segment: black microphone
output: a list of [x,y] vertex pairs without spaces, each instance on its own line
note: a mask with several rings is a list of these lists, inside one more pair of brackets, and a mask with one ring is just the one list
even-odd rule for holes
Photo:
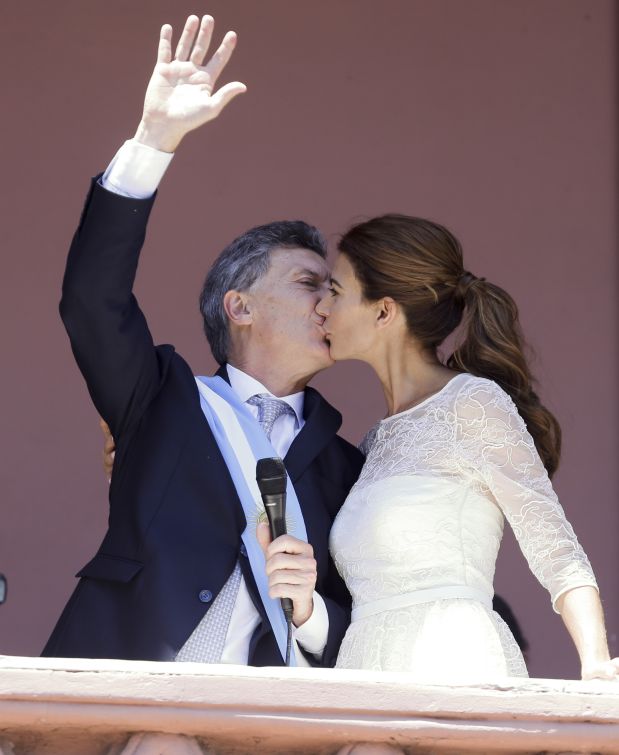
[[[256,469],[256,478],[268,519],[272,540],[287,533],[285,518],[287,475],[284,464],[280,457],[258,459]],[[287,622],[292,622],[293,606],[291,598],[282,598],[281,603]]]

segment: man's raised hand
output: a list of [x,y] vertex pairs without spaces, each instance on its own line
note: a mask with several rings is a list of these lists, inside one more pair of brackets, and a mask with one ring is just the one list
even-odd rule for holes
[[143,116],[135,136],[136,141],[163,151],[173,152],[186,134],[218,116],[222,109],[236,96],[246,91],[245,85],[240,82],[231,82],[215,91],[216,82],[229,60],[236,44],[236,34],[231,31],[227,32],[221,44],[213,56],[204,64],[213,33],[214,19],[206,14],[201,20],[196,15],[188,16],[173,57],[172,52],[172,27],[167,24],[162,27],[159,42],[157,61],[146,91]]

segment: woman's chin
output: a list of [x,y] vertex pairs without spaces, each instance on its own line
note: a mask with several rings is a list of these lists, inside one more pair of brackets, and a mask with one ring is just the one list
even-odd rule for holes
[[332,343],[333,342],[328,342],[329,346],[329,353],[331,360],[335,362],[344,360],[348,357],[342,353],[342,349],[338,349],[337,345]]

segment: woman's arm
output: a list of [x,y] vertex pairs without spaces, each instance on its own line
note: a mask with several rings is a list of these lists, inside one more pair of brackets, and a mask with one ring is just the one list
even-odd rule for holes
[[602,605],[596,588],[588,586],[581,586],[568,591],[558,598],[556,606],[573,641],[578,652],[581,664],[581,676],[584,680],[593,678],[614,679],[619,673],[619,658],[610,659],[609,649],[607,643]]
[[563,511],[532,439],[511,398],[494,383],[486,381],[463,388],[456,409],[459,426],[458,444],[460,452],[492,495],[508,520],[532,571],[540,582],[550,593],[554,610],[560,614],[575,644],[580,657],[583,679],[598,678],[615,678],[619,672],[619,660],[610,661],[605,632],[603,614],[595,578],[589,561]]

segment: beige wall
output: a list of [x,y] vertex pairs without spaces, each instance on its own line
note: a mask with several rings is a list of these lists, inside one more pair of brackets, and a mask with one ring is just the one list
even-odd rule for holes
[[[0,321],[2,332],[0,569],[9,577],[9,601],[0,610],[0,653],[38,654],[74,584],[72,575],[94,553],[106,525],[106,483],[99,467],[100,443],[96,419],[57,315],[57,301],[66,250],[90,175],[104,168],[118,146],[135,128],[161,22],[181,23],[188,11],[213,12],[220,31],[236,28],[241,41],[228,77],[244,80],[250,89],[220,120],[184,144],[162,186],[140,272],[138,292],[157,340],[173,342],[199,373],[213,368],[201,334],[196,302],[201,280],[213,256],[235,235],[258,221],[302,216],[319,225],[332,239],[356,218],[393,210],[424,215],[444,222],[461,237],[470,270],[506,287],[520,304],[524,327],[535,350],[541,394],[562,422],[566,446],[556,488],[599,576],[614,644],[619,623],[617,371],[619,367],[616,298],[615,12],[611,0],[262,0],[213,0],[204,8],[175,0],[65,0],[56,4],[38,0],[3,8],[2,83],[3,180]],[[541,676],[575,676],[578,668],[561,624],[509,538],[498,567],[498,588],[513,604],[531,644],[531,672]],[[356,363],[337,367],[315,382],[345,415],[344,433],[356,441],[384,410],[375,380]]]

